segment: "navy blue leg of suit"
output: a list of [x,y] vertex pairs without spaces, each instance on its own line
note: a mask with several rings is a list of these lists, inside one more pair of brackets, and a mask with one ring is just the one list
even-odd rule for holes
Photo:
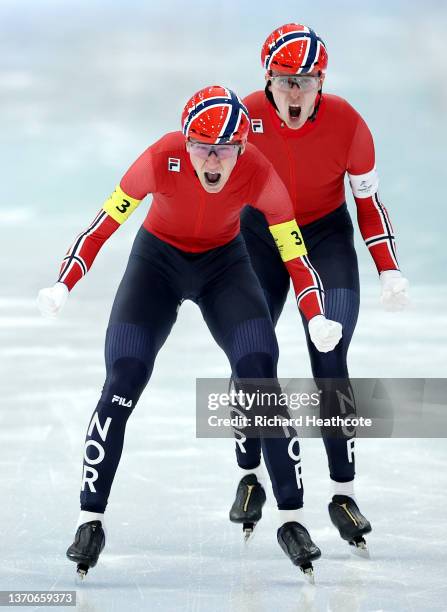
[[[232,367],[232,375],[235,380],[247,378],[270,379],[268,391],[280,393],[279,385],[270,380],[277,377],[278,346],[274,330],[259,282],[252,270],[248,256],[243,259],[224,275],[212,283],[211,290],[201,297],[199,304],[205,319],[216,341],[226,353]],[[287,438],[280,432],[274,431],[275,437],[266,437],[248,438],[247,442],[256,442],[258,454],[255,461],[259,464],[261,450],[271,481],[278,508],[284,510],[301,508],[303,504],[303,489],[302,485],[299,442],[295,431],[289,427]],[[251,313],[248,319],[242,318],[244,313]],[[250,389],[242,387],[243,391],[250,393]],[[229,283],[229,275],[233,277]]]
[[[116,295],[106,336],[105,354],[106,362],[106,379],[100,400],[92,416],[86,436],[81,494],[81,509],[99,513],[104,512],[122,452],[126,423],[151,375],[157,353],[165,342],[176,319],[178,307],[183,299],[191,299],[199,305],[205,320],[216,341],[228,357],[235,378],[275,378],[278,355],[277,342],[264,295],[251,266],[244,242],[240,236],[226,245],[200,254],[185,253],[159,240],[142,228],[135,240],[127,268]],[[296,467],[298,450],[296,443],[284,438],[262,441],[262,449],[271,478],[278,506],[284,510],[302,507],[302,493]]]
[[[325,288],[325,313],[327,318],[340,322],[343,326],[343,337],[335,349],[329,353],[319,353],[309,338],[307,322],[303,319],[313,375],[315,379],[335,378],[344,379],[349,387],[347,360],[347,353],[357,320],[359,308],[359,280],[357,259],[353,243],[353,227],[345,204],[325,217],[301,228],[310,259],[320,275]],[[281,260],[263,215],[251,207],[246,207],[243,212],[241,222],[242,232],[253,267],[263,288],[273,321],[275,326],[282,311],[289,288],[289,276]],[[354,478],[355,470],[353,440],[338,439],[334,437],[323,437],[328,459],[329,471],[332,479],[341,482],[347,482]],[[239,466],[249,469],[258,466],[260,459],[260,440],[250,439],[245,444],[245,452],[236,449]],[[334,401],[334,393],[329,401]]]

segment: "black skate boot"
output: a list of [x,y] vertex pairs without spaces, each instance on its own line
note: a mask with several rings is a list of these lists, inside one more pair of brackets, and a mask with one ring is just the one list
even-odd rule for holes
[[332,522],[339,532],[341,537],[354,547],[353,552],[363,557],[369,557],[369,553],[366,542],[363,536],[372,530],[370,523],[361,513],[357,505],[353,499],[348,496],[342,495],[334,495],[328,507],[330,517]]
[[229,513],[230,520],[235,523],[242,523],[245,540],[246,542],[252,534],[255,526],[262,517],[262,508],[266,500],[266,494],[261,484],[259,483],[255,474],[250,474],[243,477],[239,483],[236,494],[236,498]]
[[68,549],[66,555],[72,561],[77,563],[77,573],[80,579],[84,578],[88,572],[89,568],[94,567],[97,563],[99,556],[105,545],[105,536],[101,521],[95,520],[83,524],[78,527],[73,544]]
[[285,553],[290,559],[294,565],[298,566],[303,573],[306,579],[312,584],[314,584],[314,577],[312,561],[318,559],[321,555],[321,551],[314,543],[305,527],[294,521],[283,524],[278,530],[277,535],[278,542]]

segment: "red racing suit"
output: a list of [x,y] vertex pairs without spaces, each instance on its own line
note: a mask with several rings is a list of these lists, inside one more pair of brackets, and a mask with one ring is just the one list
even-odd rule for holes
[[160,239],[183,251],[200,253],[223,245],[235,238],[240,230],[240,210],[248,203],[263,212],[292,280],[300,309],[308,320],[324,312],[323,287],[318,274],[307,257],[307,252],[299,229],[296,223],[292,202],[285,187],[270,162],[250,143],[238,160],[224,188],[218,193],[206,193],[196,175],[185,147],[184,137],[181,132],[171,132],[152,145],[134,162],[88,228],[78,236],[68,251],[62,263],[59,279],[71,290],[76,283],[89,269],[102,245],[132,213],[147,194],[153,194],[153,201],[144,223],[145,228]]
[[342,98],[331,94],[323,94],[316,119],[297,130],[289,129],[280,118],[263,91],[257,91],[244,99],[251,118],[251,128],[249,139],[271,162],[285,185],[292,200],[297,221],[302,226],[323,217],[337,208],[345,201],[344,177],[347,172],[357,208],[357,215],[360,231],[374,261],[378,271],[399,269],[397,259],[394,233],[388,213],[379,197],[374,145],[370,130],[358,112]]

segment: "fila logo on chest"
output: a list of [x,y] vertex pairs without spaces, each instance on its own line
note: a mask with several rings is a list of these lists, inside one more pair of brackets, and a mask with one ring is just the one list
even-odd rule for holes
[[264,133],[263,124],[263,123],[262,119],[251,119],[251,125],[253,133]]
[[178,158],[173,158],[169,157],[168,160],[168,170],[172,172],[180,172],[180,159]]

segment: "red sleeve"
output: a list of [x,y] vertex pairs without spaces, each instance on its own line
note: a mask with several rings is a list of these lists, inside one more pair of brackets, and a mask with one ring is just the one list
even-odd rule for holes
[[152,151],[150,146],[130,167],[121,180],[119,185],[89,226],[79,234],[69,249],[62,262],[58,282],[62,282],[71,290],[74,286],[89,270],[100,249],[105,242],[132,213],[147,194],[156,192],[155,174]]
[[370,131],[364,120],[358,115],[358,120],[350,148],[347,165],[348,174],[357,208],[357,217],[360,231],[374,261],[379,273],[385,270],[399,269],[393,228],[387,210],[380,200],[378,190],[378,178],[375,166],[375,155],[373,139]]
[[104,243],[116,230],[120,225],[102,209],[101,209],[90,225],[82,232],[77,237],[69,249],[62,262],[58,282],[62,282],[71,290],[74,286],[88,271],[101,247]]
[[375,150],[372,135],[366,123],[361,116],[357,113],[357,122],[349,150],[347,162],[347,173],[356,175],[363,174],[375,167]]
[[324,314],[324,291],[323,284],[316,270],[311,263],[309,257],[307,256],[298,257],[285,262],[288,271],[292,281],[296,298],[297,304],[307,321],[320,314]]
[[[322,282],[317,272],[311,263],[307,254],[284,262],[293,283],[298,306],[308,320],[319,314],[324,314],[324,292]],[[287,190],[274,168],[269,164],[260,180],[256,181],[258,192],[251,203],[265,215],[269,226],[273,226],[295,220],[293,205]]]

